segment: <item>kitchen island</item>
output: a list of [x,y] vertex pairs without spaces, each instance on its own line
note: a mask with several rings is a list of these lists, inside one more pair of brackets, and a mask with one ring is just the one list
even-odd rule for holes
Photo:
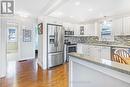
[[88,56],[83,54],[77,53],[69,53],[69,59],[70,57],[69,62],[70,60],[69,65],[69,87],[130,87],[130,65],[128,65],[122,64],[105,59],[101,59]]

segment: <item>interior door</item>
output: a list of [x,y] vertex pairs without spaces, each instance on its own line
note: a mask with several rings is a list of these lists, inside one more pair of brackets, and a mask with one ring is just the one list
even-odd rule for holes
[[48,24],[48,53],[53,53],[57,51],[56,44],[56,26],[54,25]]
[[57,26],[57,52],[62,52],[64,47],[64,44],[63,46],[64,42],[64,31],[62,26]]

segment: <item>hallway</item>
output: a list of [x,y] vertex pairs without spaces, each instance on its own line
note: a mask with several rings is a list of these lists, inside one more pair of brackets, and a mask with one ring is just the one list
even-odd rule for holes
[[[36,60],[26,60],[28,61],[16,62],[12,61],[8,63],[8,70],[7,77],[2,79],[2,87],[68,87],[68,67],[67,69],[68,65],[66,64],[62,65],[49,70],[42,70],[37,64]],[[0,86],[1,87],[1,84]]]

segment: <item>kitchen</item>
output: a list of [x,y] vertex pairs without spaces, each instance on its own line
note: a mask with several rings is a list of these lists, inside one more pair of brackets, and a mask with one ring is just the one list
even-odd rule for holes
[[[18,52],[19,56],[18,63],[22,64],[23,63],[27,64],[30,63],[29,61],[33,60],[35,68],[35,73],[34,77],[38,75],[43,72],[45,75],[37,77],[43,80],[46,76],[48,82],[51,80],[54,82],[47,83],[47,87],[52,84],[50,87],[54,87],[55,82],[52,78],[55,70],[60,70],[56,71],[56,78],[62,77],[63,82],[59,83],[61,81],[56,82],[58,84],[64,83],[69,85],[62,86],[62,85],[58,87],[96,87],[94,86],[102,87],[107,86],[116,87],[114,86],[121,87],[129,87],[130,83],[130,13],[129,0],[121,0],[117,1],[109,0],[101,0],[97,1],[93,0],[60,0],[48,2],[50,1],[40,0],[41,2],[34,1],[30,7],[23,7],[22,4],[25,4],[25,0],[22,1],[16,1],[16,12],[22,8],[31,13],[31,17],[27,14],[21,15],[20,11],[17,13],[16,18],[13,16],[14,19],[8,19],[9,22],[15,22],[19,27],[18,34],[22,35],[18,37]],[[26,28],[32,31],[32,38],[30,38],[28,34],[24,42],[24,32],[26,32],[21,30]],[[38,54],[35,60],[35,50],[38,50]],[[44,86],[44,83],[39,83],[34,87],[38,87],[40,84]],[[4,76],[8,75],[5,69],[4,70]],[[61,67],[64,67],[66,73],[63,72]],[[31,87],[31,81],[28,86]],[[37,33],[33,30],[37,29]],[[33,41],[37,38],[37,42]],[[6,63],[2,65],[6,67]],[[3,30],[0,33],[3,32],[7,32]],[[33,8],[35,4],[36,8]],[[2,49],[1,43],[0,45],[1,49]],[[18,21],[13,21],[17,19]],[[6,58],[1,61],[3,61],[7,58]],[[57,75],[58,71],[59,76]],[[25,80],[29,78],[23,79]]]

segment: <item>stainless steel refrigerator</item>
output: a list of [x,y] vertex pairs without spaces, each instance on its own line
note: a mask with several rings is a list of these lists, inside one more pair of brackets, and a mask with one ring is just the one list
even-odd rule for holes
[[48,31],[47,35],[48,39],[47,38],[48,42],[48,61],[47,59],[48,63],[48,68],[62,64],[63,64],[64,60],[63,53],[64,55],[63,51],[64,53],[64,30],[62,26],[63,25],[48,24],[47,25],[47,33]]

